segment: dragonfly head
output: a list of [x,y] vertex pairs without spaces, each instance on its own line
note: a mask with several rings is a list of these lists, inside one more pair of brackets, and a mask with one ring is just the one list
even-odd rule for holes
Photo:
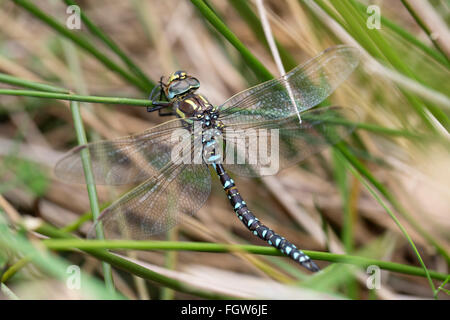
[[196,90],[200,87],[200,82],[195,78],[189,75],[183,71],[176,71],[170,75],[168,82],[166,86],[166,94],[168,99],[172,99],[178,96],[181,96],[189,92],[192,92]]

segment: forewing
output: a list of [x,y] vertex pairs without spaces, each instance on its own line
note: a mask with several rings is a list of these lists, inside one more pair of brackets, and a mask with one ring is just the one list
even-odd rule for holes
[[299,162],[331,145],[335,144],[345,138],[354,130],[358,117],[352,109],[334,106],[336,107],[325,107],[307,111],[302,114],[302,123],[300,124],[296,115],[284,119],[229,126],[224,133],[224,139],[226,143],[224,162],[228,170],[239,175],[252,177],[276,174],[280,170]]
[[240,123],[258,122],[268,120],[275,120],[289,117],[296,114],[296,108],[300,113],[317,105],[325,99],[351,74],[358,64],[359,60],[358,50],[352,47],[341,45],[326,50],[307,62],[295,68],[281,78],[268,81],[239,93],[227,100],[220,108],[220,113],[219,117],[225,125],[230,125]]
[[147,180],[121,197],[102,212],[97,222],[89,233],[88,237],[95,237],[95,228],[98,223],[102,225],[106,239],[133,239],[137,240],[146,239],[150,236],[166,231],[182,221],[183,217],[193,215],[205,202],[210,194],[211,182],[210,172],[205,164],[177,164],[170,162],[158,175]]
[[170,161],[172,148],[178,141],[171,139],[173,132],[178,129],[186,129],[188,125],[183,119],[175,119],[149,129],[139,134],[127,136],[112,140],[99,141],[76,147],[67,153],[55,166],[55,172],[56,176],[63,180],[68,182],[85,183],[85,180],[81,154],[83,150],[87,150],[90,158],[93,173],[96,184],[107,185],[120,185],[141,182],[154,175]]

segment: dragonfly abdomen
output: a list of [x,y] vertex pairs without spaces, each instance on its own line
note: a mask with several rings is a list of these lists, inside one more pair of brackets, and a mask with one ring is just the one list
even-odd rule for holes
[[290,242],[268,227],[262,224],[253,214],[248,208],[245,201],[244,201],[230,176],[226,172],[222,164],[215,164],[214,162],[213,166],[222,184],[230,202],[237,216],[242,222],[254,235],[267,242],[272,246],[276,248],[286,255],[311,271],[315,272],[320,270],[316,264],[303,252]]

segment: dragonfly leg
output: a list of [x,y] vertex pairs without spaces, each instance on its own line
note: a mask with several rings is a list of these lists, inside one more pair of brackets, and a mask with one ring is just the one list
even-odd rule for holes
[[156,91],[159,89],[160,90],[159,92],[159,96],[157,100],[159,100],[161,98],[161,94],[162,88],[160,84],[159,85],[155,85],[152,90],[149,96],[149,100],[153,101],[153,99],[154,101],[157,95]]
[[147,108],[147,112],[151,112],[158,111],[159,115],[163,116],[166,115],[174,115],[172,110],[168,113],[161,113],[161,109],[162,110],[165,108],[171,107],[171,104],[168,102],[152,102],[151,106],[148,106]]
[[316,272],[320,270],[318,266],[303,252],[290,242],[265,225],[260,222],[247,207],[245,202],[240,195],[234,183],[221,164],[212,164],[217,173],[231,204],[232,205],[237,216],[242,222],[254,235],[267,242],[272,246],[276,248],[289,257],[299,263],[304,267],[311,271]]
[[172,109],[168,109],[171,110],[165,113],[160,112],[164,109],[159,109],[158,111],[158,115],[161,116],[174,116],[176,115],[175,112],[174,113]]
[[[173,106],[168,102],[160,101],[163,96],[167,101],[167,97],[166,97],[163,89],[165,85],[162,80],[163,78],[162,76],[161,78],[158,85],[154,86],[149,96],[149,100],[153,101],[152,102],[152,106],[147,107],[147,112],[149,112],[158,111],[158,115],[161,116],[171,116],[176,115],[170,107],[169,111],[164,113],[161,111],[165,108]],[[157,91],[159,88],[159,92]],[[157,101],[159,102],[154,102]]]

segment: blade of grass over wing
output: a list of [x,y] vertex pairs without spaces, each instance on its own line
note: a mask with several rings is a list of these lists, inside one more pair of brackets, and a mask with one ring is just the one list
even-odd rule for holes
[[[171,270],[174,270],[176,266],[177,258],[178,255],[176,251],[168,251],[165,255],[165,267]],[[161,293],[161,299],[166,300],[173,300],[175,292],[172,289],[168,288],[162,288]],[[176,242],[178,234],[177,228],[173,228],[167,232],[167,236],[166,237],[169,242],[171,241]]]
[[[265,38],[263,29],[260,21],[257,16],[253,11],[249,4],[245,1],[237,0],[230,0],[230,4],[234,7],[236,11],[244,20],[251,29],[259,41],[263,43],[268,50],[269,48],[266,38]],[[277,47],[284,65],[286,69],[290,70],[297,66],[298,64],[289,52],[289,51],[285,49],[283,45],[279,43],[279,41],[275,40]]]
[[37,18],[48,25],[54,30],[63,36],[69,39],[89,53],[93,56],[110,70],[116,73],[129,83],[133,85],[140,90],[147,93],[153,88],[139,79],[125,71],[122,67],[119,66],[100,51],[84,37],[75,32],[71,31],[52,17],[48,15],[32,3],[26,0],[13,0],[15,3],[28,11]]
[[[147,86],[149,89],[155,85],[145,74],[132,60],[116,43],[113,39],[112,39],[106,34],[92,21],[86,15],[82,9],[80,13],[81,20],[91,33],[102,41],[124,62],[128,69],[141,79]],[[75,1],[69,0],[64,0],[66,4],[71,5],[76,5]]]
[[[94,176],[92,170],[89,152],[86,148],[80,152],[85,176],[89,200],[94,220],[97,220],[100,214],[96,187],[95,186]],[[84,129],[78,102],[72,101],[70,104],[75,129],[79,145],[87,144],[86,135]],[[106,287],[110,290],[114,290],[114,288],[111,267],[108,263],[102,262]],[[104,239],[104,236],[101,224],[96,225],[96,235],[98,239]]]
[[[204,242],[162,241],[141,241],[119,240],[109,240],[109,241],[77,239],[72,237],[68,239],[53,239],[43,240],[43,242],[49,249],[56,250],[73,250],[73,248],[78,248],[82,250],[109,249],[157,250],[197,251],[201,252],[222,253],[239,251],[257,254],[275,256],[284,256],[277,249],[265,246],[249,245],[224,244]],[[337,254],[307,250],[303,251],[313,259],[334,262],[352,264],[363,267],[375,264],[386,270],[423,277],[427,276],[425,271],[419,267],[415,267],[397,263],[343,254]],[[429,271],[429,275],[435,279],[444,281],[448,275],[433,271]],[[38,231],[49,236],[49,233],[44,231],[47,227],[44,229],[39,228]]]
[[[121,104],[146,107],[152,103],[152,100],[115,97],[86,96],[67,93],[67,94],[55,92],[47,92],[26,90],[6,89],[0,89],[0,95],[26,96],[44,98],[65,100],[83,102],[114,104]],[[396,136],[401,136],[413,139],[423,139],[428,137],[424,135],[404,130],[393,129],[382,127],[368,123],[357,123],[347,122],[346,124],[357,127],[357,128],[381,134]],[[13,81],[16,85],[25,86],[29,86],[35,88],[40,88],[38,83],[32,82],[26,83],[28,81],[17,78]],[[155,101],[155,103],[165,103],[160,101]],[[436,137],[430,136],[430,139]],[[3,82],[1,78],[0,82]]]

